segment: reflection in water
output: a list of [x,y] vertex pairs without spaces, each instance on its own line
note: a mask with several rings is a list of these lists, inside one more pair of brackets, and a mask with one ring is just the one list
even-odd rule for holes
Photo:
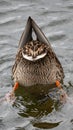
[[[45,93],[43,94],[44,91],[40,91],[39,93],[40,88],[43,88],[39,86],[34,86],[33,85],[34,89],[31,91],[32,88],[29,89],[28,87],[27,89],[23,88],[21,90],[21,86],[18,90],[16,90],[20,92],[16,93],[17,98],[18,97],[15,104],[17,108],[18,106],[19,108],[19,103],[20,105],[20,106],[24,106],[27,108],[25,109],[21,109],[25,107],[21,107],[20,108],[20,112],[18,113],[22,116],[26,116],[25,115],[29,117],[29,116],[36,117],[37,118],[46,114],[46,115],[52,111],[53,107],[53,102]],[[39,88],[37,90],[36,87],[37,87]]]
[[[14,108],[18,109],[18,115],[20,115],[22,117],[28,117],[26,118],[32,117],[35,119],[31,121],[33,122],[31,122],[34,127],[43,128],[47,128],[45,129],[57,127],[63,120],[61,115],[61,119],[56,119],[55,117],[55,119],[56,120],[52,121],[54,118],[52,117],[55,116],[56,112],[57,111],[61,110],[64,104],[61,104],[59,98],[60,94],[58,89],[54,88],[53,87],[55,87],[54,85],[50,87],[52,87],[51,89],[48,89],[48,90],[47,94],[44,94],[44,97],[40,92],[36,92],[39,93],[37,97],[35,91],[37,90],[34,88],[38,87],[37,91],[39,91],[39,88],[43,88],[42,89],[47,86],[42,85],[44,86],[32,86],[34,87],[33,91],[31,91],[32,87],[29,89],[30,88],[25,89],[23,86],[21,90],[21,87],[17,90],[16,95],[17,98],[16,101],[13,106],[14,106]],[[46,120],[47,121],[43,120],[43,123],[41,119],[42,119],[46,116],[47,116],[49,120],[50,121]],[[49,95],[50,92],[53,93],[52,95],[56,98],[51,98]],[[69,105],[73,106],[73,102],[71,105],[70,102],[68,102],[68,105],[66,102],[66,106]],[[54,115],[52,116],[52,115],[54,111]],[[54,89],[54,94],[53,92]],[[49,118],[51,117],[52,119]],[[57,93],[58,91],[58,95]],[[59,116],[58,118],[60,118]],[[32,94],[33,93],[35,94]]]
[[[31,87],[29,91],[29,87],[28,89],[25,89],[23,86],[21,90],[21,87],[17,90],[16,95],[17,98],[16,101],[13,106],[14,106],[14,108],[18,109],[18,115],[20,115],[22,117],[28,117],[26,118],[33,117],[34,119],[33,121],[32,119],[32,124],[34,127],[43,128],[53,128],[59,125],[60,122],[54,123],[45,122],[41,122],[41,120],[40,119],[45,116],[47,116],[50,112],[51,114],[54,109],[55,109],[55,105],[57,109],[57,107],[56,102],[53,100],[48,96],[46,94],[42,95],[40,90],[40,92],[39,93],[40,88],[45,89],[43,88],[47,86],[32,86],[34,87],[33,92],[30,90],[32,89]],[[35,92],[36,90],[35,88],[38,87],[37,91],[39,92],[36,92],[40,94],[37,95]],[[48,90],[47,87],[46,89]],[[47,93],[48,95],[48,92]],[[33,93],[35,94],[32,94]]]
[[[69,102],[64,103],[66,104],[61,104],[59,99],[60,93],[59,89],[55,88],[55,85],[50,86],[51,88],[50,90],[47,84],[47,86],[41,85],[34,85],[36,86],[32,86],[27,88],[22,87],[22,88],[21,90],[21,85],[17,91],[16,89],[16,98],[17,96],[16,100],[13,105],[13,108],[18,110],[18,112],[17,112],[20,117],[29,119],[29,117],[32,117],[32,120],[30,121],[33,127],[41,128],[45,129],[45,128],[47,129],[54,128],[58,126],[66,119],[65,115],[62,114],[61,111],[65,112],[67,115],[66,110],[68,113],[68,110],[73,108],[73,102],[72,104]],[[71,84],[70,82],[68,86],[65,86],[64,87],[65,90],[65,87],[68,88],[69,88]],[[40,90],[43,90],[45,86],[45,88],[46,88],[45,91],[46,92],[42,91]],[[50,94],[48,93],[52,93],[52,97],[48,95]],[[19,126],[18,129],[20,129]],[[72,97],[71,99],[73,99]]]
[[50,123],[42,122],[40,123],[35,123],[34,126],[36,127],[46,129],[44,128],[48,129],[57,127],[59,124],[60,123]]

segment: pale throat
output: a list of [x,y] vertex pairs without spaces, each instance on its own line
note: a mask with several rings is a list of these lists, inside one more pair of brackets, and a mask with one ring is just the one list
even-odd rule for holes
[[48,54],[45,52],[43,53],[38,55],[35,57],[31,56],[27,54],[24,54],[22,51],[22,54],[23,58],[30,61],[35,61],[43,58]]

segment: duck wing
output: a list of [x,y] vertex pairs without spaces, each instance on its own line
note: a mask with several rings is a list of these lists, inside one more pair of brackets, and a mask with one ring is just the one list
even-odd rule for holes
[[37,40],[43,43],[48,44],[48,46],[52,49],[50,44],[48,40],[44,34],[39,27],[31,17],[29,17],[27,21],[27,23],[25,29],[22,34],[19,42],[19,48],[23,48],[23,46],[32,40],[33,40],[32,35],[33,30],[37,38]]

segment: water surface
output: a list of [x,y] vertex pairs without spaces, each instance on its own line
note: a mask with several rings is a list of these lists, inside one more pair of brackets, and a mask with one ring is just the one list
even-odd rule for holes
[[[39,0],[24,0],[0,0],[0,98],[4,96],[6,93],[12,89],[11,69],[14,62],[15,57],[17,50],[19,40],[28,18],[30,16],[35,20],[45,34],[49,40],[62,65],[64,69],[65,74],[64,83],[65,84],[64,88],[70,96],[72,96],[73,90],[73,38],[73,0]],[[42,98],[39,102],[38,98],[37,100],[31,95],[25,92],[25,90],[19,88],[19,89],[16,93],[17,98],[14,104],[13,105],[9,104],[6,102],[1,103],[0,106],[0,130],[41,130],[45,129],[62,130],[72,130],[73,128],[73,105],[69,103],[62,105],[51,99],[50,99],[43,101],[43,99]]]

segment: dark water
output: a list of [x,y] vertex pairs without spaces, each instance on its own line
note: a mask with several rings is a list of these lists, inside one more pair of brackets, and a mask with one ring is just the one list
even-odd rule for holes
[[[61,62],[64,69],[65,75],[64,83],[65,85],[65,90],[68,92],[69,96],[73,96],[73,44],[73,0],[21,0],[0,0],[0,98],[4,96],[6,93],[12,89],[11,69],[13,64],[17,49],[19,40],[22,32],[25,26],[28,16],[30,16],[36,21],[43,31],[49,40],[55,51],[58,57]],[[42,99],[39,101],[34,98],[34,96],[30,95],[27,91],[27,94],[24,89],[19,89],[16,93],[17,98],[14,104],[12,105],[6,102],[0,103],[0,130],[41,130],[45,129],[62,130],[73,130],[73,106],[69,103],[62,105],[62,106],[58,103],[50,99],[43,102]]]

